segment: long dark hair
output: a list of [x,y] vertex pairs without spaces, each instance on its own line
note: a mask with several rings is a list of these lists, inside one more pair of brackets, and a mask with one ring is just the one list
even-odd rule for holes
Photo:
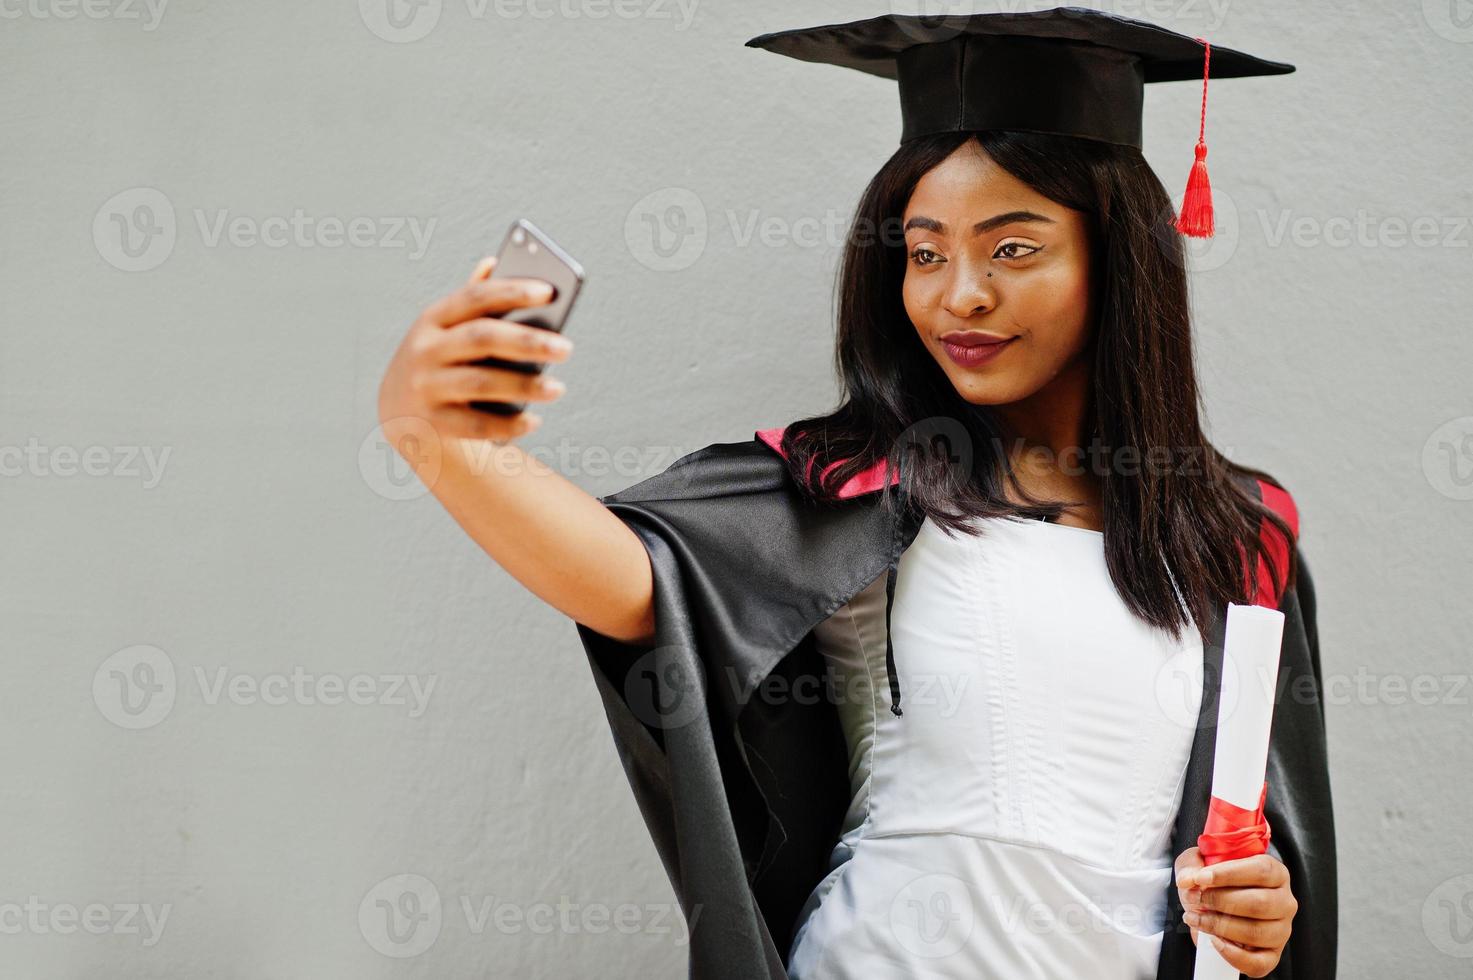
[[[1259,586],[1259,558],[1267,564],[1276,594],[1293,582],[1297,566],[1292,546],[1287,568],[1280,568],[1258,534],[1265,518],[1290,542],[1290,527],[1250,489],[1253,478],[1281,487],[1269,474],[1234,463],[1216,450],[1203,433],[1192,342],[1184,246],[1172,223],[1171,198],[1137,149],[1064,136],[1006,131],[945,133],[904,142],[870,182],[858,204],[839,272],[836,366],[841,382],[841,405],[830,414],[801,419],[787,426],[782,445],[794,478],[810,500],[833,505],[844,481],[883,460],[900,473],[907,503],[944,528],[976,535],[972,517],[1056,517],[1064,507],[1018,492],[1026,504],[1014,505],[1002,492],[1011,469],[1001,430],[989,408],[966,403],[924,346],[904,310],[901,293],[907,258],[899,221],[919,179],[967,140],[974,138],[998,165],[1049,199],[1088,215],[1096,305],[1090,408],[1091,450],[1111,461],[1102,470],[1105,556],[1112,581],[1134,615],[1177,636],[1191,618],[1205,624],[1214,605],[1251,602]],[[882,495],[892,509],[897,498],[888,487]]]

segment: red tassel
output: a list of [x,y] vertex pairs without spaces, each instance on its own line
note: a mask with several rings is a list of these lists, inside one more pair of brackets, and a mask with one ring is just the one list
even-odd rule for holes
[[1209,177],[1205,159],[1207,152],[1205,140],[1205,118],[1210,57],[1210,45],[1202,38],[1198,38],[1204,45],[1204,79],[1198,142],[1195,148],[1195,159],[1189,175],[1181,210],[1176,222],[1177,229],[1185,235],[1196,237],[1212,237],[1214,230],[1214,215]]
[[1208,172],[1205,160],[1207,148],[1204,142],[1198,141],[1195,151],[1195,161],[1190,172],[1184,196],[1181,212],[1176,223],[1177,229],[1186,235],[1196,237],[1212,237],[1214,230],[1214,216]]

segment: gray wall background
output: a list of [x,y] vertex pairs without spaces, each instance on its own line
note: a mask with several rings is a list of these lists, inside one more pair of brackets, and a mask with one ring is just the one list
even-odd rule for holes
[[[573,625],[491,563],[376,441],[376,384],[402,333],[423,305],[458,285],[518,215],[540,223],[591,273],[570,327],[578,352],[556,372],[571,388],[531,439],[592,494],[627,486],[710,441],[738,440],[831,404],[832,288],[845,217],[900,132],[893,84],[741,47],[755,33],[888,12],[884,4],[425,0],[392,16],[385,0],[247,3],[9,0],[0,5],[0,240],[5,244],[0,423],[5,669],[0,716],[8,790],[0,798],[0,975],[20,977],[368,977],[685,975],[679,915],[616,758]],[[1213,436],[1231,455],[1277,474],[1300,502],[1304,551],[1317,576],[1341,869],[1343,976],[1467,977],[1473,962],[1473,847],[1468,830],[1473,509],[1473,260],[1468,121],[1473,110],[1473,23],[1466,2],[1142,2],[1105,7],[1298,65],[1297,75],[1213,84],[1206,129],[1222,231],[1194,252],[1194,300]],[[1153,86],[1146,110],[1147,154],[1178,201],[1192,159],[1200,86]],[[425,927],[407,944],[385,934],[380,901],[420,895]]]

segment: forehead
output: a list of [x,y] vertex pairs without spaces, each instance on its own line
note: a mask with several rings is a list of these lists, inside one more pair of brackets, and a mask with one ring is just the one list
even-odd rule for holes
[[924,215],[950,223],[951,216],[961,215],[979,218],[1007,210],[1029,210],[1060,219],[1068,210],[1041,194],[997,164],[975,141],[967,141],[920,178],[907,203],[904,216]]

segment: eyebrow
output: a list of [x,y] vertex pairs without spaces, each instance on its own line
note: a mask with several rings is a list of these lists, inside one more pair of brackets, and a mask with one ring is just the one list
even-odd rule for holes
[[[1053,219],[1030,211],[1016,210],[996,215],[974,224],[972,228],[973,235],[980,235],[1000,226],[1017,222],[1031,222],[1054,223]],[[914,227],[922,228],[940,234],[946,234],[946,225],[938,220],[923,216],[915,216],[908,220],[902,230],[907,231]]]

